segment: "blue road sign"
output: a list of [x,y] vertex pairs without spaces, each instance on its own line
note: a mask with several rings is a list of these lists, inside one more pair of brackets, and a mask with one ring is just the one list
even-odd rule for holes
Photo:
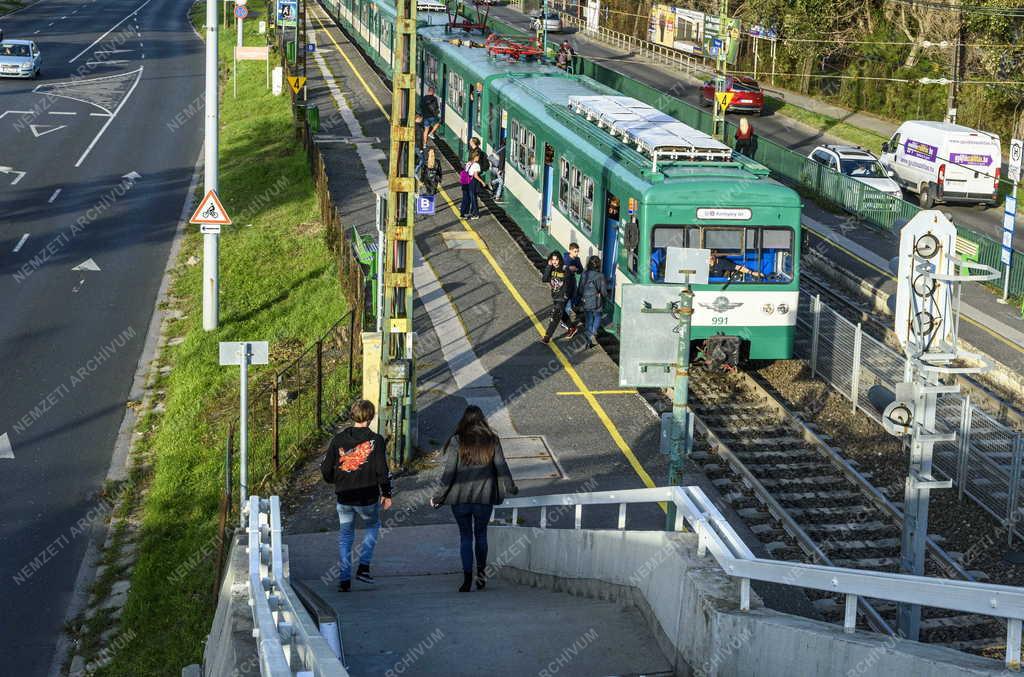
[[237,18],[241,19],[245,19],[248,15],[248,10],[246,6],[242,5],[237,5],[234,10],[234,14]]
[[1005,200],[1004,212],[1002,249],[1001,262],[1005,265],[1010,265],[1013,249],[1012,245],[1015,227],[1016,207],[1017,198],[1008,194]]
[[719,52],[723,46],[723,39],[715,37],[711,40],[710,53],[711,56],[717,56]]
[[435,204],[436,196],[430,195],[418,195],[416,202],[416,213],[419,215],[435,215]]
[[307,43],[305,47],[306,51],[311,53],[316,51],[316,44],[314,43]]

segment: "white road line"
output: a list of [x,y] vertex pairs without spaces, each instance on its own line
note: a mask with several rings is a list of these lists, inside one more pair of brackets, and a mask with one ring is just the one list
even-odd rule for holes
[[52,204],[56,199],[63,189],[59,188],[54,191],[54,192],[48,200],[48,204]]
[[136,51],[133,49],[111,49],[109,50],[96,50],[93,54],[97,56],[103,54],[109,54],[126,53]]
[[61,16],[60,19],[61,20],[65,20],[67,18],[66,14],[65,16]]
[[52,27],[54,24],[54,22],[52,22],[48,24],[48,27]]
[[116,60],[113,59],[109,60],[103,60],[99,61],[89,60],[85,62],[86,66],[116,65],[129,63],[129,60]]
[[32,3],[31,4],[16,10],[9,12],[4,15],[5,18],[12,16],[20,12],[24,11],[33,7],[44,0],[38,0]]
[[20,239],[11,252],[15,253],[19,252],[29,237],[29,233],[25,233]]
[[33,34],[37,34],[40,33],[40,30],[35,30]]
[[131,71],[137,73],[136,80],[118,105],[85,151],[75,164],[76,168],[80,166],[103,135],[107,129],[127,102],[141,80],[143,69],[141,66],[135,71]]
[[80,57],[91,49],[113,31],[130,18],[134,16],[143,8],[153,0],[147,0],[94,41],[88,46],[68,61],[68,63],[73,63]]
[[89,115],[93,117],[109,117],[109,115],[105,113],[90,113]]
[[62,115],[73,116],[78,114],[75,112],[50,111],[49,114],[52,115]]

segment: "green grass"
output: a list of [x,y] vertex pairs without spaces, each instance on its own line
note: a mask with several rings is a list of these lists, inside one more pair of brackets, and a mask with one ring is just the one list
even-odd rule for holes
[[766,110],[809,126],[818,131],[827,133],[839,139],[864,148],[878,154],[886,138],[868,130],[863,129],[834,118],[802,108],[773,97],[765,96]]
[[[134,630],[135,638],[99,673],[105,675],[177,675],[185,664],[201,662],[204,636],[209,632],[213,611],[214,559],[218,504],[223,485],[224,425],[237,414],[238,369],[218,366],[218,342],[226,340],[268,340],[271,344],[271,367],[279,366],[326,331],[347,310],[337,279],[336,263],[324,243],[314,191],[304,151],[294,139],[289,96],[272,97],[265,86],[265,65],[259,61],[240,64],[237,99],[233,99],[230,74],[233,29],[221,33],[222,94],[220,150],[220,194],[236,225],[226,227],[220,241],[220,329],[209,333],[202,331],[201,264],[176,268],[171,289],[172,305],[186,316],[174,322],[168,336],[184,336],[185,343],[165,350],[161,361],[174,367],[158,386],[166,391],[166,412],[161,416],[150,414],[143,419],[140,450],[154,464],[148,490],[143,500],[140,551],[121,628]],[[202,238],[191,226],[180,258],[202,257]],[[181,563],[208,551],[176,584],[169,581]],[[256,35],[256,21],[247,21],[247,45],[265,44],[265,37]],[[202,28],[205,8],[201,3],[192,9],[193,21]],[[262,206],[246,208],[254,201]]]

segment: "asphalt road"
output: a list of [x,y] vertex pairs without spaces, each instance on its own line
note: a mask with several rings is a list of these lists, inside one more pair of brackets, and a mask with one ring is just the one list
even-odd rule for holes
[[0,79],[0,298],[5,299],[0,320],[0,359],[4,372],[4,393],[0,416],[0,435],[7,433],[14,458],[4,458],[5,445],[0,438],[0,594],[5,612],[0,617],[0,651],[5,675],[47,674],[88,539],[84,522],[105,512],[96,492],[102,487],[172,241],[200,148],[202,127],[202,44],[188,24],[188,0],[44,0],[0,19],[5,38],[35,38],[44,56],[43,73],[38,81]]
[[[663,71],[654,69],[645,64],[627,61],[621,58],[622,52],[590,40],[583,43],[568,32],[564,36],[572,39],[574,48],[582,55],[600,60],[609,60],[605,65],[660,90],[681,98],[694,105],[698,105],[698,89],[696,83],[681,95],[677,92],[679,80],[690,80],[688,76],[680,74],[679,79],[665,79]],[[805,155],[819,145],[828,143],[845,144],[842,140],[811,129],[777,114],[752,118],[752,123],[758,134]],[[940,204],[937,208],[952,215],[954,222],[1001,242],[1003,211],[1002,206],[985,210],[967,205],[961,206]],[[521,13],[506,7],[493,7],[490,16],[524,30],[529,30],[531,20]],[[1024,210],[1017,215],[1014,243],[1016,249],[1024,251]],[[548,39],[561,42],[564,34],[551,34]],[[907,194],[909,201],[916,201],[916,196]],[[1006,148],[1009,140],[1003,140],[1003,144]]]

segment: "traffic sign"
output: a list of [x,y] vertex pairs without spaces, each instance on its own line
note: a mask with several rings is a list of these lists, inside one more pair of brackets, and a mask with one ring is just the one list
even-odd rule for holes
[[1017,201],[1015,195],[1007,195],[1005,201],[1004,211],[1003,232],[1001,262],[1005,265],[1010,265],[1013,249],[1013,240],[1015,228],[1015,224]]
[[307,76],[288,76],[288,81],[292,90],[297,95],[305,84],[307,80]]
[[247,5],[248,0],[234,0],[234,4],[239,6],[243,6]]
[[1013,183],[1019,182],[1020,178],[1022,163],[1022,156],[1024,156],[1024,140],[1018,139],[1013,139],[1010,144],[1007,178]]
[[731,102],[735,96],[735,93],[731,92],[716,92],[715,97],[719,104],[722,109],[727,109]]
[[436,196],[432,195],[418,195],[416,203],[416,213],[419,215],[431,215],[435,214],[435,204]]
[[210,190],[203,199],[195,211],[190,219],[190,224],[203,225],[230,225],[232,221],[220,201],[216,191]]
[[234,15],[239,19],[245,19],[248,15],[248,8],[244,5],[236,5],[234,11]]
[[312,53],[316,51],[316,44],[314,43],[306,43],[305,47],[305,51]]
[[203,234],[214,234],[218,235],[221,234],[221,226],[214,224],[202,224],[200,227],[200,232]]

